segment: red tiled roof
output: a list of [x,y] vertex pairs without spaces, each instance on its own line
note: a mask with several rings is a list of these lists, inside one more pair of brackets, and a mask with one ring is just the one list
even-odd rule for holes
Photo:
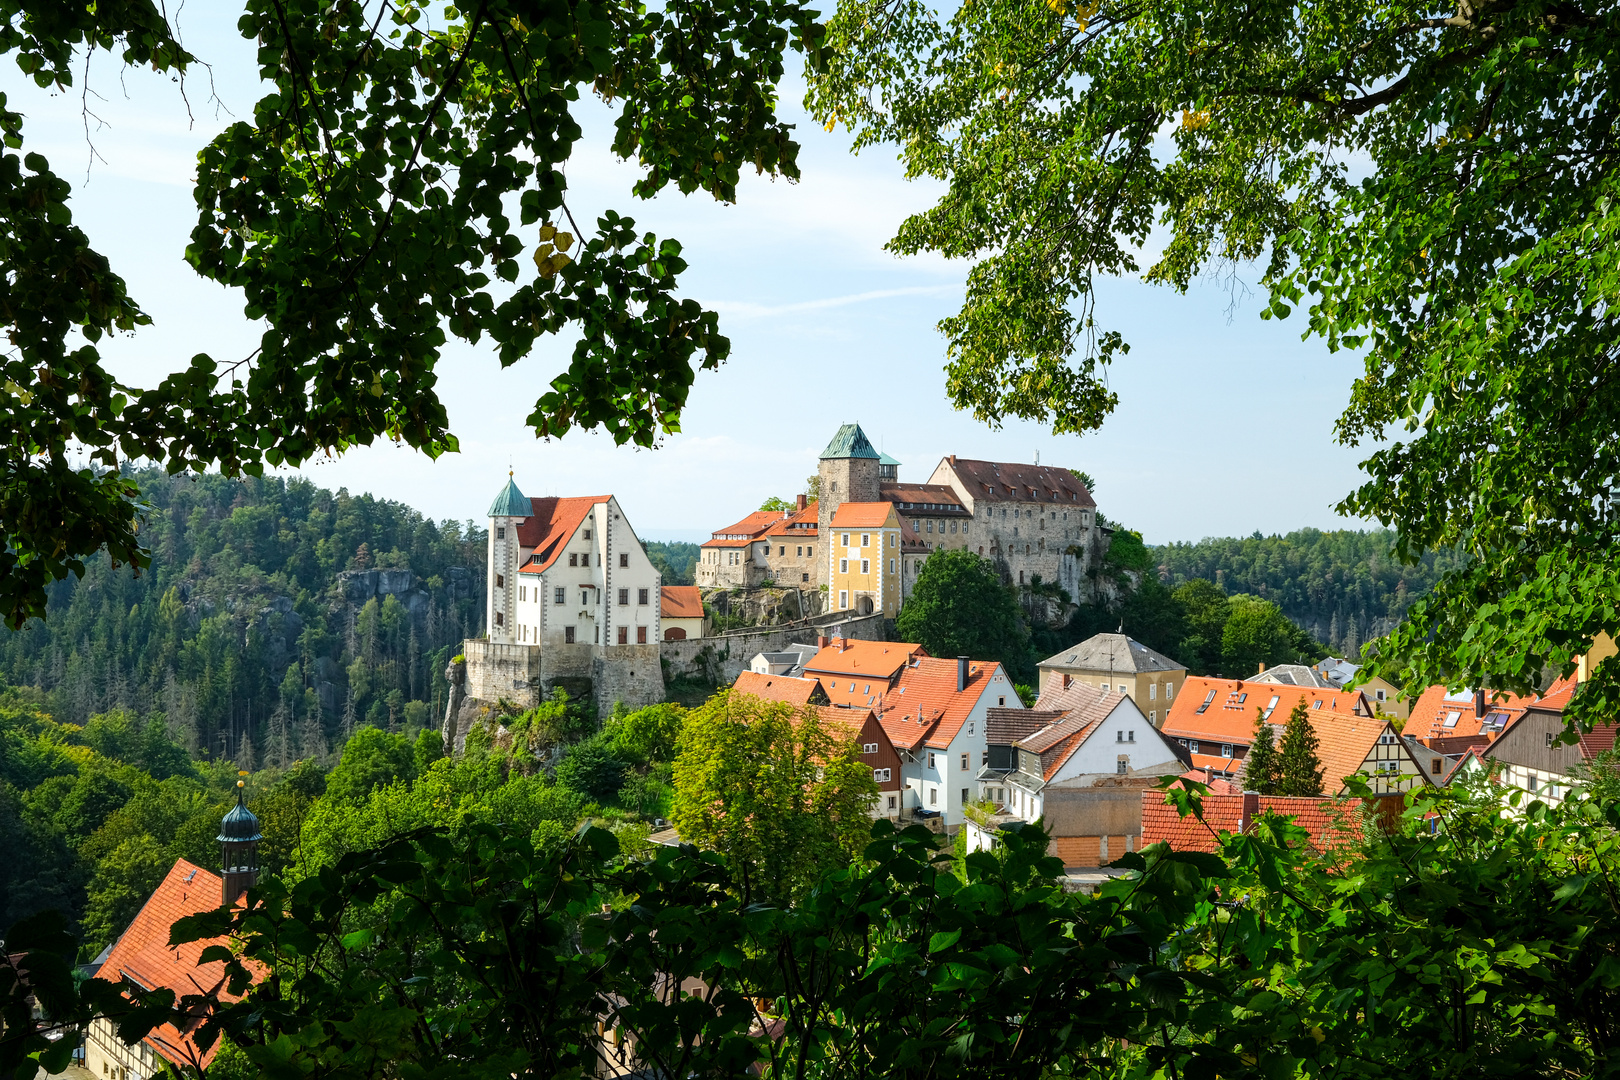
[[855,529],[884,527],[895,507],[889,502],[847,502],[836,507],[829,527]]
[[879,714],[879,724],[892,745],[898,748],[915,751],[924,745],[938,723],[937,718],[925,718],[919,721],[915,712],[902,713],[894,710],[889,710]]
[[1485,689],[1485,712],[1483,716],[1476,714],[1475,691],[1467,688],[1450,693],[1444,685],[1433,685],[1424,690],[1413,704],[1402,732],[1420,738],[1440,736],[1473,735],[1481,733],[1485,718],[1495,713],[1505,714],[1501,723],[1492,726],[1498,732],[1517,719],[1535,699]]
[[[1343,789],[1343,778],[1359,772],[1383,733],[1394,730],[1387,716],[1369,717],[1345,713],[1313,710],[1310,714],[1313,728],[1318,740],[1317,756],[1323,767],[1323,781],[1328,794],[1336,794]],[[1397,737],[1397,745],[1406,753],[1405,744]]]
[[519,572],[538,573],[547,569],[559,558],[566,543],[575,533],[595,505],[608,501],[611,496],[530,498],[533,515],[522,520],[516,527],[518,544],[529,551],[528,559],[520,560]]
[[[196,941],[171,948],[168,943],[171,926],[181,918],[218,908],[222,899],[221,878],[181,858],[177,861],[112,948],[96,977],[118,984],[127,978],[148,989],[168,988],[174,992],[177,999],[218,989],[221,1000],[236,1001],[222,986],[225,976],[223,962],[197,963],[202,952],[211,945],[228,944],[225,938]],[[217,1042],[204,1053],[192,1039],[200,1020],[181,1030],[168,1021],[153,1030],[144,1041],[163,1057],[181,1067],[195,1063],[207,1066],[218,1047]],[[256,972],[254,982],[263,976]]]
[[[1269,722],[1283,724],[1297,702],[1303,699],[1311,711],[1330,711],[1350,713],[1358,703],[1366,713],[1372,713],[1360,691],[1331,688],[1318,688],[1205,677],[1188,677],[1167,713],[1162,729],[1168,736],[1248,746],[1251,742],[1258,713],[1270,707]],[[1209,706],[1201,713],[1197,710],[1207,702]],[[1275,706],[1270,705],[1273,697],[1277,699]]]
[[800,538],[814,537],[818,530],[818,503],[810,502],[805,509],[792,512],[786,517],[774,523],[763,534],[771,537]]
[[1182,818],[1174,806],[1168,803],[1164,792],[1156,789],[1142,791],[1142,819],[1140,848],[1164,841],[1174,850],[1213,852],[1219,848],[1219,834],[1237,832],[1242,829],[1242,795],[1224,796],[1208,793],[1202,797],[1203,821],[1192,815]]
[[[1193,816],[1182,818],[1159,790],[1147,790],[1142,793],[1142,846],[1163,841],[1175,850],[1213,852],[1219,849],[1218,833],[1235,833],[1244,828],[1244,793],[1217,793],[1213,787],[1202,798],[1203,823]],[[1251,796],[1256,807],[1250,819],[1268,813],[1290,818],[1309,833],[1311,846],[1320,852],[1358,842],[1361,803],[1348,800],[1279,796]],[[1198,773],[1186,774],[1198,780]]]
[[[956,688],[958,661],[923,656],[902,670],[894,687],[882,700],[884,715],[891,711],[916,717],[920,713],[924,721],[938,720],[926,742],[935,748],[948,746],[994,678],[1003,674],[999,662],[971,661],[965,688],[959,692]],[[1008,696],[1016,700],[1010,681],[1003,676]]]
[[1212,794],[1226,794],[1241,793],[1241,788],[1229,780],[1218,777],[1210,777],[1201,770],[1190,770],[1180,775],[1181,779],[1194,781],[1204,784]]
[[807,674],[833,674],[866,678],[892,679],[904,665],[917,655],[926,655],[918,643],[879,642],[839,638],[835,642],[819,650],[804,667]]
[[756,537],[774,524],[781,522],[787,517],[787,512],[760,510],[752,513],[740,521],[721,529],[714,530],[712,535],[717,538],[723,536],[741,536],[751,539]]
[[817,707],[817,712],[826,724],[836,732],[841,732],[844,737],[852,741],[858,741],[867,719],[874,715],[871,709],[852,709],[823,705]]
[[919,484],[891,482],[881,484],[881,494],[891,502],[911,504],[906,513],[919,513],[964,515],[968,513],[953,488],[943,484]]
[[1242,763],[1241,759],[1202,754],[1190,754],[1195,769],[1201,770],[1207,767],[1217,772],[1227,773],[1235,777],[1241,769]]
[[660,586],[660,606],[661,618],[702,618],[704,613],[700,590],[695,586]]
[[1000,463],[951,457],[947,460],[974,500],[999,501],[1039,501],[1094,508],[1095,502],[1085,485],[1068,470],[1056,467],[1011,463]]
[[723,549],[728,548],[745,548],[755,542],[757,538],[748,538],[744,539],[710,539],[699,546],[705,548]]
[[732,687],[734,692],[748,694],[765,700],[784,702],[801,706],[809,703],[820,686],[816,680],[744,671],[737,678]]

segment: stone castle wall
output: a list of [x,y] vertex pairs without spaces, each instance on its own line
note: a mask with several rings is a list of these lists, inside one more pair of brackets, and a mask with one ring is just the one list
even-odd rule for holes
[[834,636],[834,628],[841,628],[843,636],[851,639],[885,640],[892,622],[879,613],[870,616],[846,618],[840,621],[785,628],[764,628],[754,631],[663,643],[659,646],[667,676],[671,679],[690,679],[728,684],[744,671],[753,657],[761,652],[781,651],[791,643],[814,643],[818,636]]
[[665,696],[660,645],[650,643],[642,645],[618,645],[601,648],[593,659],[591,673],[593,692],[600,715],[607,717],[620,702],[632,710],[663,701]]
[[538,703],[540,693],[535,685],[541,678],[541,649],[533,645],[498,643],[480,639],[469,639],[464,642],[463,653],[466,659],[465,695],[492,704],[503,699],[525,709]]

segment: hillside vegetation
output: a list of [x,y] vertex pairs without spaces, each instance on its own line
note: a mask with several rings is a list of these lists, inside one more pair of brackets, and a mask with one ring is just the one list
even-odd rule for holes
[[302,479],[229,479],[216,475],[170,477],[156,469],[136,474],[148,503],[140,532],[153,555],[151,567],[138,577],[100,557],[90,560],[83,580],[70,577],[51,586],[47,618],[0,634],[0,680],[34,688],[55,721],[82,726],[92,715],[120,709],[163,714],[169,735],[197,759],[227,757],[246,768],[321,756],[363,722],[404,731],[422,726],[442,710],[443,667],[463,639],[482,630],[486,531],[474,523],[434,522],[400,503],[324,490]]
[[1363,531],[1302,529],[1282,535],[1219,538],[1149,547],[1152,570],[1172,589],[1198,578],[1212,582],[1230,594],[1249,594],[1275,603],[1288,618],[1337,655],[1355,654],[1365,642],[1385,634],[1401,620],[1410,602],[1427,591],[1441,575],[1458,564],[1454,554],[1430,552],[1414,565],[1403,565],[1391,556],[1394,533],[1384,530]]

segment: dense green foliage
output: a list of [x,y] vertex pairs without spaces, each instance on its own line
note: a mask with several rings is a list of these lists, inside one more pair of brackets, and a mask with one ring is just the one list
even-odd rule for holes
[[858,859],[865,845],[877,790],[870,764],[861,760],[857,729],[827,720],[814,705],[798,710],[786,703],[766,701],[751,695],[724,691],[686,716],[681,726],[673,769],[674,801],[671,819],[682,840],[725,857],[743,896],[778,904],[823,880],[829,873]]
[[[1089,896],[1059,889],[1045,836],[1035,827],[1005,832],[997,851],[952,856],[932,833],[875,822],[861,862],[786,905],[755,904],[726,859],[685,846],[627,859],[612,836],[596,828],[540,846],[524,833],[479,822],[416,833],[339,860],[328,873],[260,885],[254,910],[199,915],[176,928],[179,939],[233,932],[246,958],[276,972],[207,1025],[244,1049],[247,1068],[276,1077],[572,1076],[609,1066],[691,1077],[917,1078],[960,1072],[1010,1080],[1041,1076],[1405,1079],[1414,1076],[1602,1076],[1612,1072],[1613,971],[1620,926],[1610,891],[1620,871],[1620,806],[1579,792],[1556,808],[1502,794],[1488,785],[1418,792],[1390,828],[1353,831],[1325,858],[1312,851],[1306,830],[1264,814],[1247,834],[1221,836],[1219,855],[1175,853],[1158,844],[1116,862],[1123,874]],[[1187,812],[1198,813],[1196,789],[1167,792]]]
[[1244,791],[1253,791],[1266,795],[1277,795],[1280,782],[1280,764],[1274,732],[1262,709],[1257,707],[1254,734],[1248,751],[1243,761],[1242,786]]
[[[1569,675],[1595,635],[1620,629],[1620,517],[1613,497],[1620,468],[1620,249],[1613,242],[1620,159],[1619,24],[1599,0],[1442,5],[1358,0],[1196,5],[1169,0],[986,0],[940,7],[922,0],[841,0],[829,25],[830,64],[811,74],[810,102],[818,120],[849,125],[857,148],[892,144],[910,176],[935,180],[938,202],[904,221],[889,247],[902,254],[929,252],[971,261],[962,310],[944,321],[949,397],[987,423],[1009,416],[1050,420],[1060,433],[1094,429],[1116,404],[1103,368],[1128,350],[1098,313],[1097,276],[1133,274],[1183,290],[1201,273],[1255,271],[1268,296],[1261,314],[1284,319],[1300,307],[1304,333],[1363,359],[1334,434],[1343,445],[1366,448],[1363,483],[1338,508],[1394,529],[1396,560],[1407,565],[1435,552],[1460,554],[1381,642],[1373,670],[1398,685],[1487,685],[1529,693],[1548,670]],[[1620,707],[1620,659],[1601,663],[1571,720],[1609,719]],[[1319,609],[1340,618],[1339,645],[1375,632],[1357,604]]]
[[1003,583],[993,564],[965,548],[948,548],[934,551],[924,563],[911,594],[896,620],[896,632],[901,640],[921,644],[931,655],[941,657],[971,656],[976,659],[999,661],[1017,676],[1027,675],[1034,667],[1030,650],[1030,635],[1014,591]]
[[[1300,698],[1291,710],[1277,754],[1277,794],[1288,796],[1316,796],[1326,790],[1323,766],[1317,755],[1319,743],[1303,698]],[[1332,786],[1336,791],[1343,778],[1333,777]]]
[[[644,232],[612,208],[582,226],[569,208],[566,166],[579,144],[581,94],[617,115],[612,151],[634,165],[633,195],[645,199],[668,187],[734,201],[742,168],[796,179],[798,145],[774,108],[790,51],[818,64],[823,30],[796,0],[724,0],[650,8],[635,2],[562,3],[550,8],[519,0],[419,7],[308,0],[242,0],[239,30],[254,45],[264,96],[196,154],[196,227],[166,253],[240,295],[246,317],[265,326],[258,348],[244,358],[195,355],[189,366],[148,389],[121,385],[101,362],[100,338],[150,322],[120,278],[71,219],[72,186],[25,144],[21,102],[0,97],[0,228],[7,352],[0,370],[0,612],[13,627],[44,612],[47,588],[105,546],[118,564],[147,561],[136,531],[138,479],[115,471],[123,460],[160,460],[171,473],[216,466],[233,477],[390,437],[434,456],[458,448],[435,384],[446,337],[494,344],[503,366],[519,362],[542,336],[576,334],[570,364],[540,397],[528,421],[538,434],[558,437],[574,427],[606,429],[617,442],[647,446],[674,430],[698,369],[716,369],[730,351],[715,313],[677,294],[684,263],[679,242]],[[150,1],[62,5],[6,1],[0,44],[28,80],[13,80],[11,98],[66,91],[99,51],[180,79],[205,62],[180,45],[166,10]]]
[[[70,578],[52,585],[47,619],[32,619],[18,631],[0,629],[0,679],[41,689],[54,719],[81,725],[98,712],[123,708],[162,713],[175,739],[198,757],[224,756],[249,769],[265,764],[283,768],[302,757],[321,758],[363,723],[400,730],[419,728],[442,717],[445,660],[483,626],[485,531],[472,523],[432,522],[399,503],[323,490],[301,479],[230,479],[217,475],[171,477],[150,469],[136,474],[149,507],[142,516],[142,536],[153,552],[152,565],[138,576],[101,558],[91,559],[84,580]],[[367,571],[393,570],[395,592],[377,595]]]
[[1171,588],[1199,578],[1216,583],[1228,591],[1248,593],[1276,603],[1288,618],[1339,656],[1358,656],[1362,645],[1388,632],[1403,618],[1410,603],[1428,591],[1443,574],[1458,568],[1458,560],[1448,553],[1427,552],[1413,563],[1403,563],[1393,555],[1394,533],[1381,530],[1368,531],[1303,529],[1283,535],[1213,539],[1151,547],[1151,562]]
[[677,541],[646,541],[644,546],[649,558],[660,574],[662,583],[666,585],[691,585],[695,583],[695,568],[700,552],[700,546],[693,543]]

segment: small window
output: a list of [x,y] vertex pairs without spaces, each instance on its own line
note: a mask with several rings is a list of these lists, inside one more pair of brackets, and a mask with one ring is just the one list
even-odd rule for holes
[[867,743],[863,745],[862,753],[865,755],[870,755],[878,753],[878,744],[874,743]]
[[618,632],[618,644],[625,645],[629,644],[628,637],[628,627],[622,625],[617,628]]
[[998,698],[998,706],[1005,707],[1006,697],[1002,696]]
[[1545,733],[1546,747],[1551,749],[1555,744],[1555,736],[1553,732],[1550,731]]
[[1456,726],[1460,719],[1460,712],[1453,710],[1446,713],[1443,726],[1447,728],[1451,728]]
[[1380,702],[1386,701],[1386,691],[1379,689],[1375,689],[1375,699]]
[[504,626],[504,615],[500,612],[495,612],[495,625],[500,626]]
[[579,565],[578,560],[578,553],[571,553],[569,556],[569,565],[572,567],[576,567]]
[[583,532],[583,539],[588,540],[592,539],[592,532],[588,529]]
[[961,766],[961,770],[965,772],[970,768],[970,756],[967,752],[960,755]]
[[937,799],[938,793],[937,789],[930,789],[929,796],[930,806],[937,805]]
[[629,606],[629,594],[630,590],[627,588],[622,588],[618,590],[618,604],[621,606]]
[[839,562],[839,574],[848,574],[848,567],[849,559],[841,559]]
[[925,523],[925,532],[932,534],[934,530],[933,525],[935,524],[930,520]]
[[583,605],[591,605],[591,595],[589,591],[585,590],[581,590],[581,599],[580,603]]
[[1200,753],[1200,743],[1196,740],[1190,740],[1187,744],[1189,751],[1195,754]]
[[873,769],[874,782],[887,782],[890,780],[891,770],[887,768],[881,769]]
[[841,590],[839,593],[839,609],[844,610],[848,608],[848,592]]
[[861,534],[861,544],[860,546],[864,548],[870,546],[869,544],[870,534]]
[[505,537],[506,531],[504,527],[498,527],[496,531],[497,539],[504,539]]
[[526,600],[526,586],[520,585],[518,589],[518,598],[520,602]]
[[648,628],[644,625],[637,627],[637,644],[646,644],[648,640]]
[[571,626],[564,626],[564,637],[565,643],[572,644],[576,642],[575,627]]
[[1157,683],[1149,683],[1149,700],[1156,700],[1157,696]]
[[850,534],[842,534],[842,546],[846,548],[850,547]]
[[1220,751],[1220,755],[1224,758],[1231,758],[1233,755],[1233,744],[1221,744]]
[[558,604],[562,604],[566,603],[566,592],[565,587],[558,587],[554,589],[554,603]]
[[638,605],[647,605],[649,602],[649,589],[643,588],[638,590]]
[[936,768],[936,756],[932,751],[928,755],[928,767],[931,771]]
[[860,562],[860,573],[867,576],[870,572],[870,560],[862,559]]
[[1123,729],[1116,732],[1116,742],[1124,742],[1124,733]]
[[504,588],[504,576],[497,573],[495,580],[495,587],[498,589]]
[[1526,787],[1530,793],[1535,793],[1538,789],[1538,778],[1533,775],[1527,776]]
[[1441,774],[1443,759],[1437,756],[1431,761],[1431,772],[1436,775]]
[[1156,726],[1157,719],[1156,716],[1156,711],[1150,711],[1149,716],[1150,722]]
[[802,557],[804,553],[802,544],[796,547],[796,556]]
[[893,575],[896,571],[896,561],[892,557],[889,561],[889,573]]

